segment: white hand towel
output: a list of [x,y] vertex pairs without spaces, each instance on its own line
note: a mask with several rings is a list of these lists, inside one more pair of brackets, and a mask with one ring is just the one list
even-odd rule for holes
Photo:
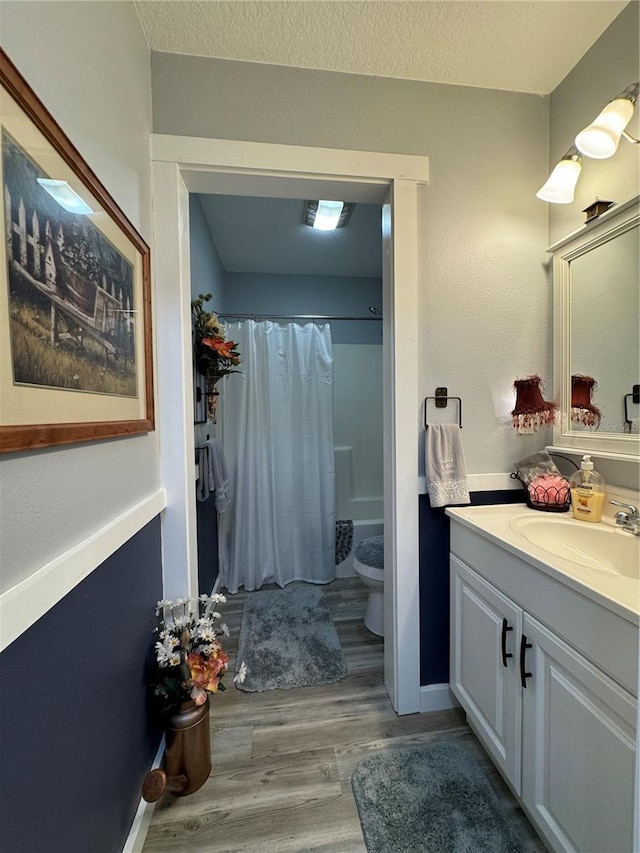
[[218,513],[224,512],[230,503],[230,488],[223,451],[222,441],[218,438],[214,438],[206,442],[208,449],[208,460],[209,486],[214,495],[215,507]]
[[427,484],[431,507],[467,504],[471,502],[468,489],[466,468],[460,428],[458,424],[430,424],[426,430],[425,451],[425,463]]

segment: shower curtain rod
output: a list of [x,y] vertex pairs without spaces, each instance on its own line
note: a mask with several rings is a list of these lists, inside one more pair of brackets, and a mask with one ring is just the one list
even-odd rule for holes
[[219,312],[219,316],[223,318],[252,319],[288,319],[292,320],[299,319],[334,321],[381,321],[383,316],[340,316],[309,314],[294,314],[284,315],[280,314],[246,313]]

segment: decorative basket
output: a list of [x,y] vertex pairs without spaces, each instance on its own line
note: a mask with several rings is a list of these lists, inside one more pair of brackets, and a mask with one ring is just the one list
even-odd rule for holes
[[525,502],[529,508],[541,511],[552,512],[566,512],[570,509],[571,503],[571,496],[568,480],[566,487],[559,490],[557,486],[545,488],[541,485],[537,485],[533,491],[533,496],[530,489],[518,475],[517,473],[511,473],[511,479],[517,479],[524,487]]

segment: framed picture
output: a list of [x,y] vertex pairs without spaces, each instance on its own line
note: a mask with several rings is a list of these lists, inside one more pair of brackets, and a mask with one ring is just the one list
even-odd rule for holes
[[137,434],[154,430],[153,375],[151,316],[150,250],[143,240],[4,52],[0,48],[0,168],[4,238],[0,242],[0,453]]

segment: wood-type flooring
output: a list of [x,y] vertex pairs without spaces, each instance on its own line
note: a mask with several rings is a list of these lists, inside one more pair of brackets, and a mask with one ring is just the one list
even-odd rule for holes
[[[474,738],[460,709],[398,717],[392,708],[383,684],[383,640],[370,633],[362,624],[368,591],[358,578],[346,578],[323,587],[332,613],[349,671],[345,679],[332,685],[249,694],[235,688],[230,670],[225,679],[228,690],[211,698],[212,774],[201,790],[183,798],[165,794],[156,807],[142,853],[238,853],[245,850],[260,853],[367,853],[351,788],[352,768],[368,755],[383,749],[420,745],[444,737]],[[526,853],[545,849],[487,757],[484,762],[489,780],[507,806]],[[244,599],[249,593],[239,592],[220,607],[232,634],[226,644],[233,668]]]

